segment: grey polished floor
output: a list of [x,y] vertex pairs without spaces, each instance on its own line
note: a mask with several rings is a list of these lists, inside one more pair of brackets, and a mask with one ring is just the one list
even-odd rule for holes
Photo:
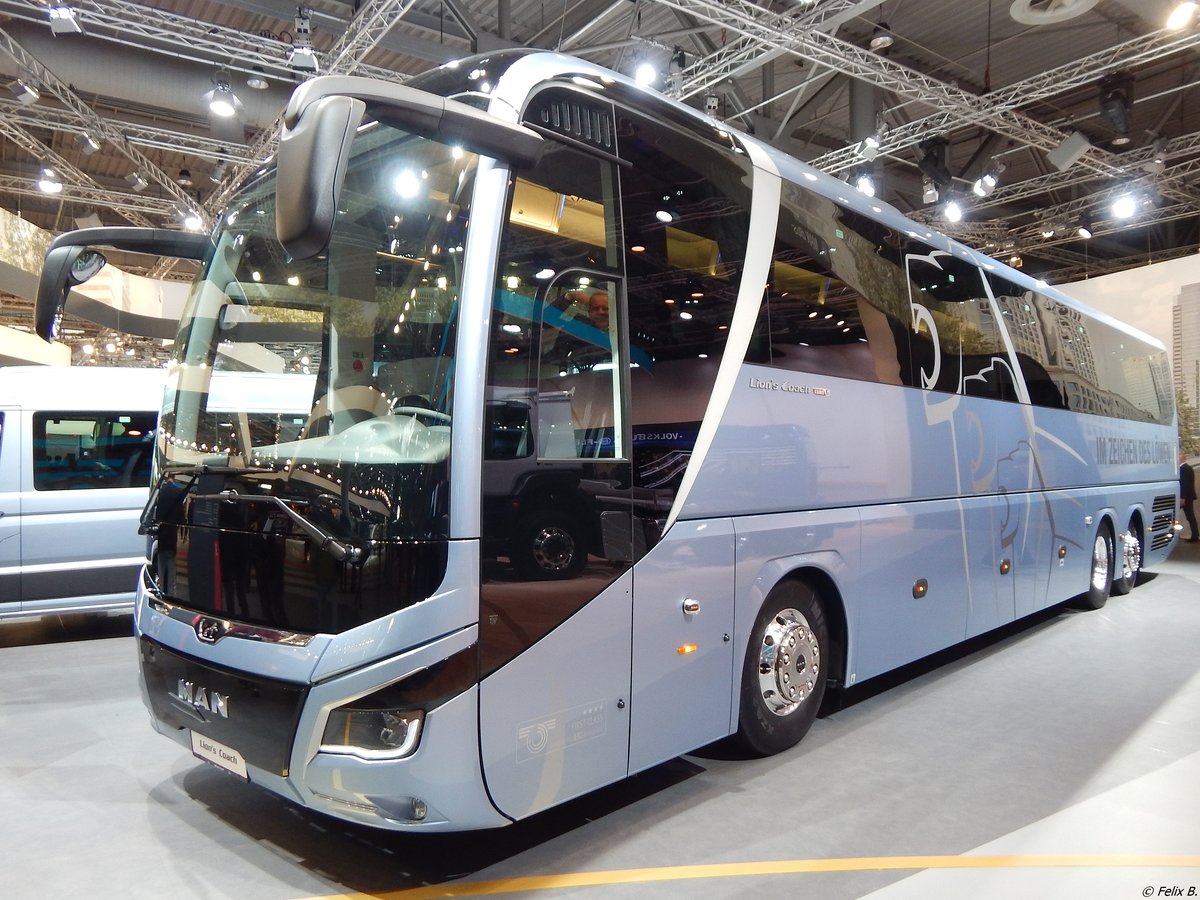
[[400,898],[477,895],[591,898],[730,898],[769,895],[827,899],[1088,898],[1103,900],[1200,895],[1200,545],[1184,543],[1169,562],[1133,592],[1097,612],[1053,611],[986,641],[854,691],[844,709],[819,721],[799,748],[773,759],[745,761],[715,751],[688,756],[509,829],[443,837],[378,833],[315,816],[208,767],[151,731],[138,694],[129,618],[0,623],[0,897],[231,898],[250,900],[361,896]]

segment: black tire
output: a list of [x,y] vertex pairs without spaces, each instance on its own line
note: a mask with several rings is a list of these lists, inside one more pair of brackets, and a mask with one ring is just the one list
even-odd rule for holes
[[528,580],[550,580],[571,578],[578,575],[586,563],[587,550],[585,537],[576,520],[570,516],[553,509],[544,508],[526,515],[518,522],[514,532],[510,558],[513,565],[521,576]]
[[832,654],[827,618],[819,596],[811,586],[801,582],[786,582],[777,586],[766,599],[751,632],[741,679],[739,724],[736,739],[747,751],[762,756],[772,755],[792,747],[804,737],[817,716],[825,691]]
[[1135,522],[1131,521],[1128,526],[1123,539],[1119,541],[1115,550],[1115,568],[1111,591],[1112,596],[1125,595],[1131,591],[1136,585],[1142,562],[1142,535]]
[[1114,567],[1114,540],[1111,528],[1105,520],[1098,527],[1094,541],[1088,590],[1080,599],[1080,606],[1085,609],[1096,610],[1104,606],[1112,592]]

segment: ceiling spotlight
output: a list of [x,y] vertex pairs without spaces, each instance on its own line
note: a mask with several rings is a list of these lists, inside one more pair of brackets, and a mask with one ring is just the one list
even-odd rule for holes
[[1127,219],[1132,217],[1136,213],[1137,205],[1136,201],[1132,194],[1128,193],[1124,193],[1114,200],[1111,207],[1111,212],[1114,218],[1123,219]]
[[874,27],[872,36],[869,43],[869,47],[872,51],[881,52],[890,48],[894,43],[894,37],[890,31],[889,27],[886,22],[881,22]]
[[85,155],[92,155],[100,149],[100,142],[87,132],[82,132],[75,137],[75,146]]
[[311,18],[307,10],[303,7],[299,7],[295,19],[294,39],[293,48],[288,55],[288,63],[295,71],[315,73],[319,70],[319,64],[311,39]]
[[1089,239],[1093,237],[1094,232],[1089,218],[1085,217],[1080,219],[1077,230],[1077,233],[1080,238]]
[[651,63],[647,62],[642,62],[637,67],[635,73],[635,80],[639,85],[646,86],[654,85],[658,75],[657,71]]
[[952,183],[953,179],[945,165],[945,158],[948,144],[946,138],[939,136],[922,140],[918,145],[923,155],[918,161],[918,167],[924,175],[928,177],[940,188],[948,188]]
[[208,178],[214,183],[219,183],[225,176],[229,163],[225,160],[219,160],[210,172]]
[[288,63],[291,68],[299,72],[315,73],[319,71],[319,64],[314,47],[308,46],[296,46],[289,52]]
[[40,92],[21,78],[9,84],[10,90],[19,102],[25,105],[30,105],[37,102],[40,98]]
[[229,72],[222,70],[217,72],[213,79],[215,87],[207,92],[203,96],[209,110],[212,114],[222,118],[229,118],[238,114],[244,106],[231,88]]
[[1112,140],[1115,145],[1124,145],[1130,142],[1128,135],[1131,123],[1131,111],[1133,100],[1134,79],[1128,72],[1116,72],[1102,78],[1099,87],[1100,116],[1118,135]]
[[190,187],[193,183],[192,177],[189,169],[185,168],[181,168],[176,177],[176,183],[184,187]]
[[247,78],[245,84],[253,90],[265,90],[269,87],[269,83],[261,66],[254,66],[251,73]]
[[1170,14],[1166,23],[1166,28],[1170,30],[1179,30],[1187,26],[1191,21],[1196,11],[1197,3],[1190,0],[1185,0],[1185,2],[1180,2]]
[[878,135],[869,135],[860,142],[858,148],[858,155],[863,159],[867,161],[873,161],[878,155],[880,149],[881,143],[880,139]]
[[143,190],[148,186],[148,182],[140,172],[134,171],[129,174],[125,177],[125,181],[129,184],[132,190],[139,192]]
[[52,34],[56,36],[62,34],[83,34],[83,28],[77,18],[76,10],[68,6],[60,5],[48,8],[49,20]]
[[874,197],[876,193],[876,189],[873,177],[867,173],[860,173],[855,180],[855,186],[858,191],[869,197]]
[[949,200],[944,209],[944,215],[947,220],[952,223],[956,223],[961,221],[963,217],[963,212],[962,208],[958,202],[954,200]]
[[55,194],[60,193],[63,189],[63,184],[55,172],[52,168],[44,168],[37,184],[38,188],[45,193]]
[[196,210],[187,210],[183,216],[183,225],[186,230],[198,232],[203,228],[203,220]]
[[928,176],[924,176],[922,180],[922,201],[926,204],[932,204],[937,202],[939,198],[939,193],[938,188],[933,179]]
[[972,190],[979,197],[986,197],[992,194],[998,184],[1000,174],[1006,169],[1003,163],[993,160],[991,164],[981,177],[974,182]]

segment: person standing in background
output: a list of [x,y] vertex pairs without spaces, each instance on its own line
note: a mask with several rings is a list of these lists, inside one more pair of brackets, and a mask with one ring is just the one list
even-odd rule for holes
[[1187,461],[1187,453],[1181,450],[1179,455],[1180,503],[1181,508],[1190,528],[1190,535],[1187,542],[1200,542],[1200,531],[1197,527],[1197,522],[1194,510],[1194,502],[1196,498],[1196,492],[1195,471]]

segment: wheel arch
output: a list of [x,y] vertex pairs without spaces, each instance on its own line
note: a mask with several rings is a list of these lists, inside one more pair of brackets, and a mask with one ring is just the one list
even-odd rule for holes
[[[807,585],[819,595],[828,620],[831,642],[832,659],[828,665],[829,678],[826,697],[831,691],[835,694],[844,686],[849,656],[850,625],[843,593],[829,569],[810,560],[793,562],[787,567],[780,567],[776,572],[762,572],[757,582],[752,607],[747,621],[752,622],[769,596],[779,585],[790,582]],[[742,634],[738,646],[745,645],[746,635]],[[739,711],[733,709],[734,721]],[[737,660],[739,672],[742,660]]]

